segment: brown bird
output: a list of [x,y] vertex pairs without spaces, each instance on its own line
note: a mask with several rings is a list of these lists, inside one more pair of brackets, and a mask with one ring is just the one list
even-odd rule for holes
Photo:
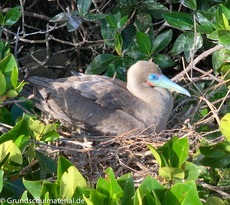
[[145,61],[139,61],[131,66],[128,71],[127,84],[125,82],[104,76],[92,75],[83,75],[68,77],[55,80],[39,77],[29,77],[28,80],[32,85],[36,87],[41,97],[34,98],[35,104],[39,109],[45,112],[51,113],[54,118],[59,119],[67,123],[99,135],[120,135],[132,130],[137,129],[131,134],[136,134],[149,127],[146,131],[148,133],[154,132],[159,132],[166,128],[167,121],[173,107],[173,98],[171,93],[168,89],[190,96],[189,92],[180,86],[174,83],[162,74],[160,69],[156,64]]

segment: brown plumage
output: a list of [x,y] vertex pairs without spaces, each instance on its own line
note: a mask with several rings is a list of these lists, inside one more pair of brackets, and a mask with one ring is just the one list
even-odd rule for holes
[[[166,128],[167,121],[173,106],[173,98],[171,94],[167,89],[160,87],[155,87],[153,81],[149,79],[151,74],[162,76],[160,69],[153,63],[144,61],[140,61],[130,67],[128,74],[127,83],[104,76],[90,75],[75,76],[54,80],[38,77],[28,77],[30,84],[36,87],[41,96],[35,98],[35,105],[41,110],[52,114],[54,118],[63,120],[69,124],[74,125],[88,131],[101,135],[119,135],[135,129],[137,130],[131,134],[136,134],[142,131],[146,128],[150,126],[147,132],[150,133],[154,131],[159,132]],[[182,87],[182,92],[185,92]]]

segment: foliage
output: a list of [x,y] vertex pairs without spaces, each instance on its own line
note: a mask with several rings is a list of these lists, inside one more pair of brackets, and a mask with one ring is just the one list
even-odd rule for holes
[[[93,204],[202,204],[200,198],[206,200],[205,204],[225,204],[230,203],[225,198],[221,199],[195,182],[201,178],[208,184],[225,187],[229,187],[230,171],[229,166],[230,162],[229,151],[230,153],[229,114],[225,115],[220,122],[220,130],[226,138],[221,142],[212,144],[206,139],[200,140],[200,144],[192,158],[188,158],[189,149],[188,138],[180,138],[176,136],[157,149],[149,144],[149,148],[159,165],[158,178],[147,176],[140,186],[135,188],[132,175],[128,173],[116,179],[112,169],[108,168],[105,172],[105,178],[100,177],[95,187],[91,187],[77,169],[64,157],[58,157],[58,163],[52,158],[36,150],[38,146],[36,143],[44,144],[56,141],[59,136],[56,131],[57,127],[56,123],[50,124],[44,124],[33,115],[26,113],[14,104],[11,109],[7,106],[13,98],[17,97],[26,83],[18,81],[18,66],[14,56],[10,52],[10,42],[0,40],[0,104],[1,122],[12,127],[0,135],[0,198],[30,199],[43,200],[53,199],[53,203],[74,203]],[[72,32],[84,26],[84,22],[97,23],[101,26],[101,36],[106,47],[110,49],[110,53],[98,53],[87,67],[86,74],[104,74],[111,77],[115,76],[119,79],[126,80],[125,73],[128,67],[138,60],[148,60],[152,58],[155,63],[164,68],[169,68],[175,65],[174,59],[180,59],[184,56],[187,64],[191,62],[196,54],[222,44],[225,48],[215,51],[212,56],[213,71],[222,75],[223,80],[230,79],[229,70],[230,60],[229,56],[230,34],[230,1],[219,1],[174,0],[172,5],[176,8],[180,5],[185,9],[181,10],[175,9],[171,12],[167,6],[156,1],[150,0],[139,1],[117,0],[117,6],[108,14],[90,12],[93,1],[77,0],[77,11],[60,12],[49,21],[57,24],[66,23],[68,32]],[[6,28],[17,23],[21,16],[21,6],[10,9],[4,16],[0,12],[0,31],[6,34]],[[228,89],[224,86],[219,92],[212,95],[211,100],[216,101],[226,95]],[[204,108],[195,117],[196,121],[208,115],[210,109]],[[196,90],[205,88],[211,82],[203,82],[192,88],[193,95]],[[32,105],[31,100],[19,103],[23,108],[31,111]],[[163,19],[163,29],[152,23]],[[211,130],[205,126],[200,128],[200,131],[207,132]],[[55,180],[49,180],[53,175],[57,176]],[[228,113],[227,108],[222,114]],[[189,110],[185,105],[184,110]],[[215,138],[214,133],[211,137]],[[30,167],[32,163],[36,164]]]

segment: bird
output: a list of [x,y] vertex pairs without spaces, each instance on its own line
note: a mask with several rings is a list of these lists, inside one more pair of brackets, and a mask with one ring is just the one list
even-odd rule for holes
[[113,136],[129,133],[133,136],[145,130],[146,135],[154,132],[158,133],[165,129],[167,124],[168,119],[173,107],[173,97],[169,89],[185,95],[190,96],[190,94],[187,90],[168,79],[161,71],[158,65],[152,62],[144,61],[138,61],[130,67],[127,74],[127,83],[123,81],[105,76],[95,75],[87,75],[81,74],[54,80],[36,76],[31,76],[26,80],[37,89],[36,97],[34,98],[35,106],[45,113],[50,114],[56,119],[60,120],[68,125],[75,126],[96,135],[106,135]]

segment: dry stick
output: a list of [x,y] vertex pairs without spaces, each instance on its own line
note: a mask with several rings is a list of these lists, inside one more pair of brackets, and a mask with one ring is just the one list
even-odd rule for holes
[[22,14],[21,12],[22,22],[22,32],[24,38],[25,36],[25,32],[24,19],[25,19],[24,12],[24,8],[22,0],[18,0],[20,1],[21,10]]
[[36,164],[40,162],[37,160],[36,160],[34,161],[27,166],[21,170],[20,174],[22,175],[23,174],[28,170],[34,166]]
[[27,101],[31,99],[35,96],[34,93],[33,94],[26,98],[27,99],[20,100],[6,101],[2,102],[0,105],[0,107],[2,107],[8,104],[17,103],[19,103]]
[[229,190],[230,186],[222,187],[218,187],[210,185],[204,182],[202,182],[198,180],[197,179],[197,183],[201,185],[205,188],[207,188],[214,191],[227,198],[230,199],[230,195],[225,192],[222,191],[222,189],[225,190]]
[[[218,45],[220,46],[216,46],[206,51],[201,54],[196,58],[193,61],[193,66],[194,66],[200,61],[204,58],[213,53],[216,51],[223,49],[225,47],[222,45]],[[181,72],[171,79],[172,81],[177,83],[178,82],[182,80],[181,77],[181,76],[186,75],[184,74],[190,70],[192,66],[191,61],[188,66],[187,65],[186,69]]]
[[[222,80],[218,78],[211,74],[213,70],[211,69],[207,72],[209,72],[208,76],[212,79],[218,82],[219,82]],[[203,74],[204,74],[208,73],[204,71],[199,68],[198,68],[195,66],[193,66],[193,69]]]

